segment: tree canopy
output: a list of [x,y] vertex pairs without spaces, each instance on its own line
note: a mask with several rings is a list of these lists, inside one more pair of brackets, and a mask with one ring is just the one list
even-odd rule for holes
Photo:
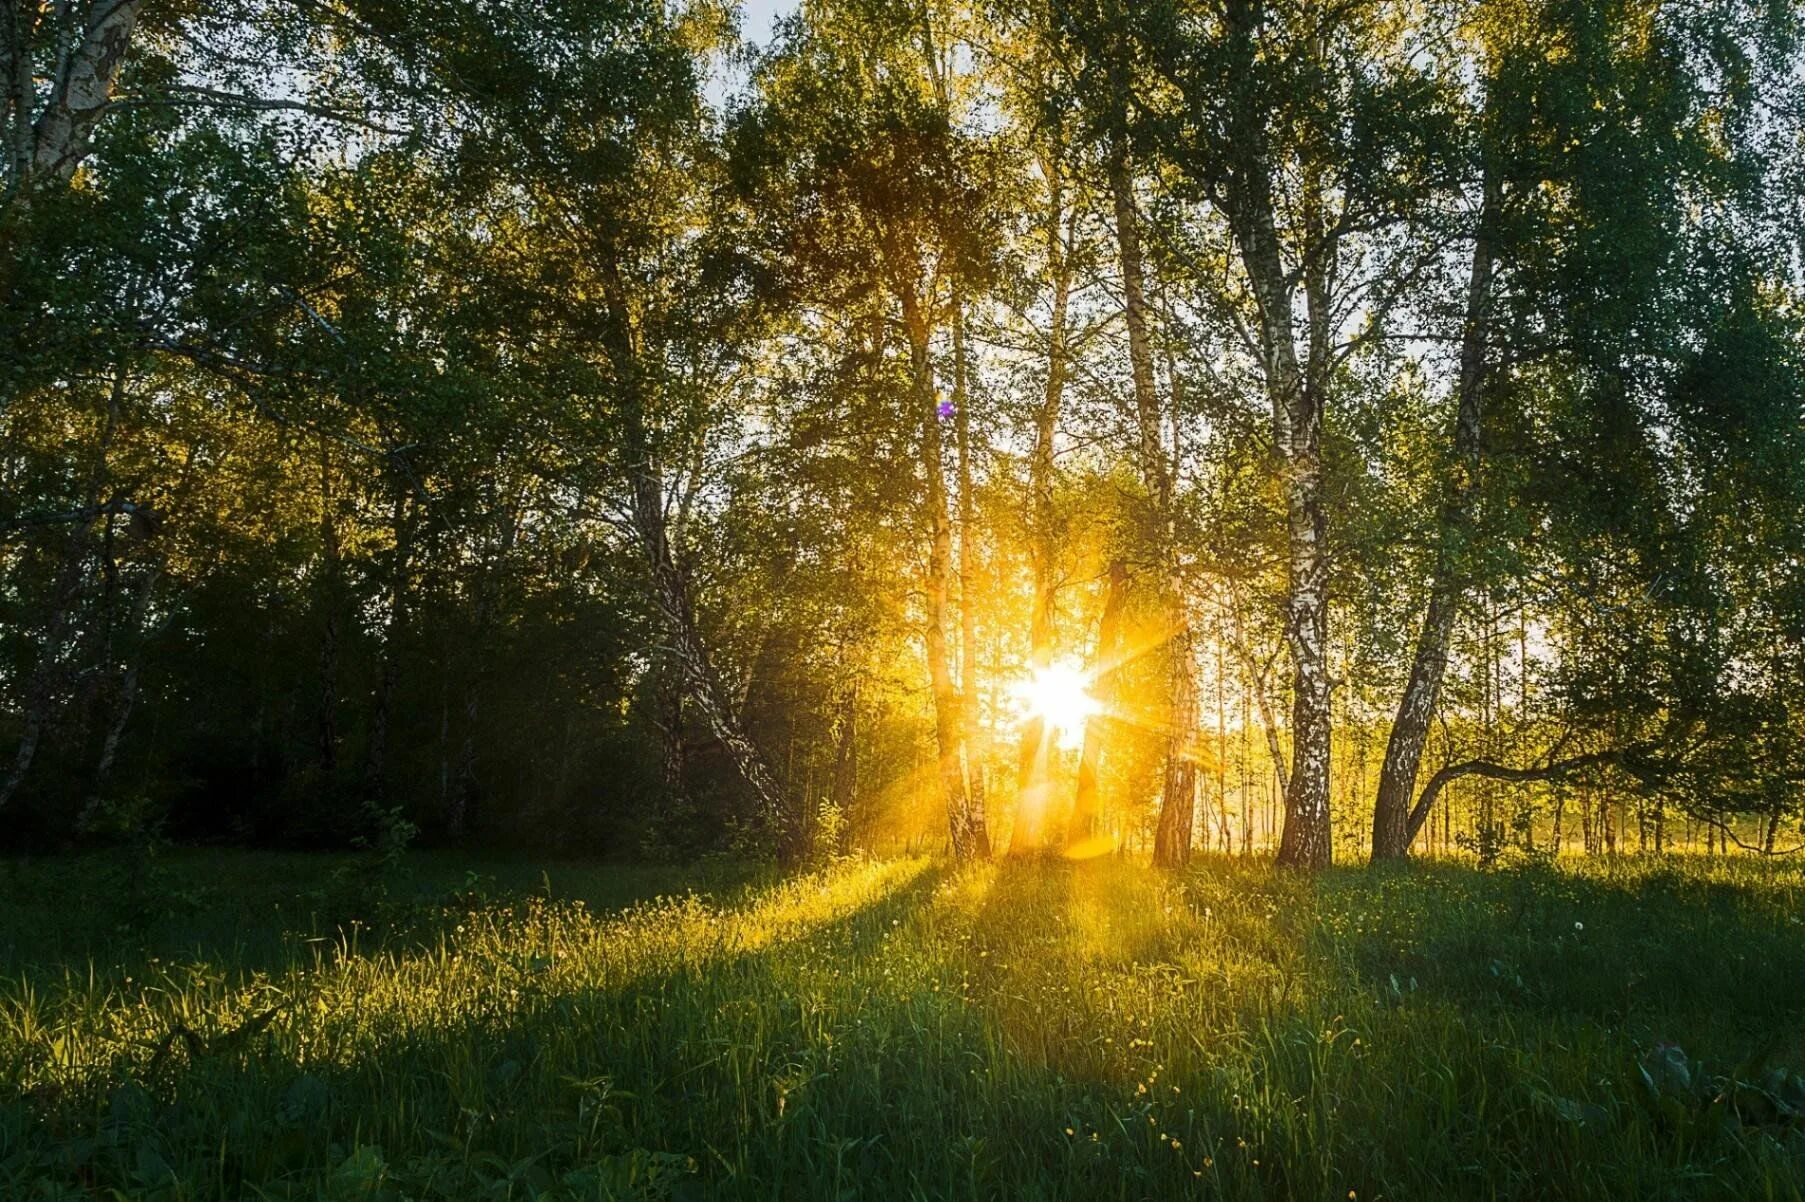
[[0,820],[19,846],[140,834],[334,846],[404,823],[431,839],[545,843],[651,856],[748,851],[794,862],[856,846],[942,845],[960,857],[1128,849],[1176,867],[1200,847],[1273,853],[1293,866],[1461,849],[1483,858],[1688,839],[1785,852],[1805,837],[1805,28],[1796,6],[1751,0],[1152,0],[1040,0],[1022,7],[923,0],[806,0],[759,46],[719,0],[559,0],[538,4],[94,0],[7,8],[0,51]]

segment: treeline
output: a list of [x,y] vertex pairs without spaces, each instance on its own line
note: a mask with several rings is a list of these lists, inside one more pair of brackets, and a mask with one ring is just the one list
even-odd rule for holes
[[[0,828],[15,848],[141,834],[330,846],[415,826],[426,836],[677,856],[945,843],[958,855],[1132,846],[1174,866],[1202,845],[1317,866],[1332,857],[1684,846],[1790,851],[1805,829],[1805,29],[1795,6],[1748,0],[1225,0],[807,1],[758,47],[718,2],[88,2],[9,7],[0,28]],[[1100,712],[1062,733],[1019,684],[1078,665]]]

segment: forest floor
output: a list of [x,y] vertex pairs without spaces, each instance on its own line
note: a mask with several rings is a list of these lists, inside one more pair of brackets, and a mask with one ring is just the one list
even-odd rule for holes
[[845,864],[786,882],[731,867],[699,873],[572,864],[465,866],[441,855],[388,863],[207,851],[132,864],[101,857],[0,865],[0,1195],[9,1198],[1332,1199],[1805,1198],[1805,871],[1745,861],[1623,861],[1485,871],[1447,863],[1291,877],[1261,865],[1209,858],[1178,878],[1111,860],[954,868],[926,859]]

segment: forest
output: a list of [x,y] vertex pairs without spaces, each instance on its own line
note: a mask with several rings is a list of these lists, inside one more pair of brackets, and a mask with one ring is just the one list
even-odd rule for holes
[[1805,8],[1783,0],[20,0],[0,10],[0,1019],[0,1193],[23,1198],[1103,1198],[1805,1197],[1805,310]]

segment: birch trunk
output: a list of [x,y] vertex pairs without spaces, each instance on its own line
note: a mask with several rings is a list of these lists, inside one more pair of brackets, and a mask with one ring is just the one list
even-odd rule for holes
[[966,790],[963,765],[962,708],[950,661],[947,633],[952,546],[944,472],[944,451],[939,410],[929,351],[929,327],[917,301],[905,291],[903,308],[910,349],[914,399],[921,433],[919,448],[925,489],[924,504],[929,540],[925,586],[926,606],[925,647],[934,711],[938,774],[946,807],[953,853],[960,859],[980,857],[988,850],[979,845]]
[[91,779],[88,799],[77,822],[78,829],[87,829],[98,814],[102,801],[102,792],[117,757],[118,750],[135,704],[145,651],[144,645],[154,633],[145,629],[145,620],[153,590],[163,574],[163,565],[159,562],[146,570],[134,596],[131,613],[131,630],[137,644],[136,651],[122,676],[112,716],[107,728]]
[[393,502],[392,523],[395,539],[388,570],[388,614],[384,629],[380,673],[373,701],[365,753],[364,776],[367,790],[372,797],[381,798],[386,794],[386,753],[393,698],[399,675],[399,642],[405,629],[409,574],[411,567],[414,527],[406,489],[398,488]]
[[804,833],[799,816],[789,804],[756,743],[744,729],[713,666],[696,622],[686,576],[675,558],[669,539],[662,478],[642,452],[630,467],[633,525],[651,571],[654,599],[668,638],[670,654],[684,677],[687,694],[752,791],[762,817],[776,838],[780,856],[790,863],[802,857]]
[[[1327,652],[1328,623],[1326,534],[1320,445],[1323,396],[1318,385],[1305,377],[1295,341],[1294,283],[1283,266],[1267,164],[1255,114],[1243,114],[1242,161],[1231,184],[1231,216],[1240,253],[1254,293],[1264,374],[1286,508],[1287,559],[1286,636],[1293,663],[1293,751],[1278,858],[1281,865],[1311,867],[1330,863],[1329,774],[1331,750],[1331,681]],[[1321,325],[1321,309],[1312,314],[1312,326]]]
[[1166,656],[1168,675],[1166,716],[1167,730],[1161,802],[1154,851],[1154,862],[1161,867],[1181,867],[1189,859],[1195,813],[1196,775],[1191,746],[1198,710],[1187,613],[1181,597],[1182,584],[1177,578],[1171,521],[1173,479],[1163,442],[1161,404],[1155,388],[1143,258],[1133,193],[1133,180],[1124,137],[1118,132],[1112,144],[1109,173],[1119,265],[1123,283],[1141,472],[1151,500],[1154,554],[1162,566],[1168,625]]
[[1191,634],[1187,626],[1179,625],[1169,644],[1173,661],[1168,743],[1162,789],[1162,801],[1155,838],[1153,865],[1163,868],[1181,868],[1188,863],[1192,848],[1197,786],[1197,770],[1193,736],[1198,723],[1198,697],[1195,678]]
[[1374,862],[1403,858],[1408,854],[1412,835],[1409,820],[1421,760],[1446,670],[1453,627],[1465,585],[1464,555],[1471,537],[1475,486],[1479,466],[1487,316],[1495,256],[1492,232],[1502,200],[1500,183],[1488,173],[1469,277],[1457,392],[1457,412],[1453,437],[1454,475],[1439,517],[1437,554],[1429,598],[1418,636],[1410,674],[1391,729],[1375,801],[1371,852]]
[[31,113],[33,93],[31,43],[43,20],[34,11],[39,5],[12,5],[4,24],[5,44],[0,49],[0,63],[5,67],[11,141],[8,156],[7,200],[14,200],[48,184],[67,184],[90,151],[95,125],[108,106],[131,42],[143,0],[92,0],[79,14],[60,4],[54,20],[71,23],[67,47],[49,81],[49,89],[39,113]]

